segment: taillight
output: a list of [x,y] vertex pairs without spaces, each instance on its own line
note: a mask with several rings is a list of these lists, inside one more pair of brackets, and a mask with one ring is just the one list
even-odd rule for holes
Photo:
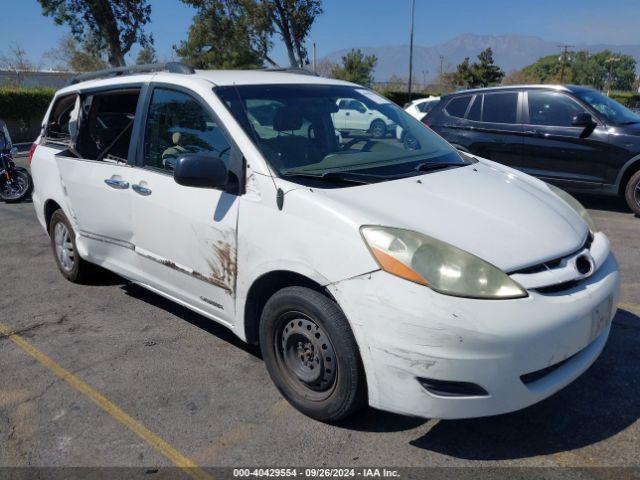
[[37,147],[37,143],[32,143],[32,144],[30,147],[28,154],[28,161],[30,165]]

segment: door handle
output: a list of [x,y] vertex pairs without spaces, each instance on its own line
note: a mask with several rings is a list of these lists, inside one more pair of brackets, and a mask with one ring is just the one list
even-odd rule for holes
[[129,188],[129,184],[127,181],[115,179],[116,178],[109,178],[104,180],[105,184],[115,189],[125,189]]
[[139,184],[134,184],[133,186],[132,184],[132,189],[137,193],[143,196],[147,196],[151,194],[152,190]]
[[524,131],[523,133],[528,136],[537,137],[541,136],[540,132],[536,130],[526,130],[528,131]]

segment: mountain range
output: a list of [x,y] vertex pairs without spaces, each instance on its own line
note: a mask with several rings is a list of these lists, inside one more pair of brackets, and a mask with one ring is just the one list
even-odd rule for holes
[[[535,62],[539,57],[561,52],[561,42],[548,41],[535,36],[513,35],[504,35],[498,36],[488,35],[462,34],[444,43],[431,46],[414,45],[414,77],[416,82],[428,81],[437,77],[440,67],[440,54],[443,58],[444,71],[451,71],[467,56],[473,61],[481,51],[489,47],[493,50],[495,61],[507,74]],[[374,74],[376,82],[387,81],[393,75],[408,78],[408,66],[409,46],[405,45],[373,46],[358,47],[366,54],[376,54],[378,61]],[[571,50],[587,50],[591,52],[597,52],[605,49],[633,56],[640,63],[640,45],[576,44]],[[333,51],[324,58],[337,63],[351,49]]]

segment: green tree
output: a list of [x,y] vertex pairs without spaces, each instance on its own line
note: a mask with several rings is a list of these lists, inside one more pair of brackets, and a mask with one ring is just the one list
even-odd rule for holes
[[72,35],[66,35],[61,39],[57,48],[49,51],[44,55],[56,63],[55,68],[61,70],[68,70],[76,72],[85,72],[103,69],[108,67],[108,63],[105,59],[106,55],[104,51],[100,49],[98,44],[90,34],[85,41],[81,43],[77,42]]
[[494,63],[492,48],[487,48],[478,55],[478,62],[475,62],[471,67],[472,78],[474,87],[486,87],[490,85],[497,84],[504,78],[505,74],[499,66]]
[[269,57],[271,26],[264,5],[257,3],[253,0],[181,0],[182,2],[195,8],[197,12],[189,29],[187,39],[174,48],[178,55],[196,68],[253,68],[262,66],[265,61],[273,65],[276,65]]
[[301,67],[308,63],[305,42],[315,18],[322,13],[320,0],[180,0],[184,3],[196,8],[197,13],[189,30],[187,40],[174,47],[178,55],[199,68],[248,68],[260,66],[266,63],[276,66],[275,62],[268,56],[272,45],[271,39],[275,34],[281,38],[286,48],[290,66]]
[[304,67],[308,62],[308,58],[307,51],[304,44],[309,33],[312,25],[318,15],[322,14],[321,0],[262,0],[265,10],[277,32],[283,41],[287,50],[290,66],[295,67]]
[[470,88],[485,87],[499,83],[505,75],[499,66],[494,63],[492,48],[487,48],[478,55],[478,61],[470,64],[470,59],[467,57],[457,66],[456,71],[445,75],[445,81],[455,85]]
[[100,48],[107,51],[108,63],[113,67],[125,65],[125,56],[134,44],[138,43],[144,47],[151,41],[151,37],[145,34],[143,28],[150,21],[151,7],[146,0],[38,0],[42,7],[44,15],[52,17],[57,25],[65,24],[69,26],[76,41],[83,42],[90,33],[96,40]]
[[157,57],[155,49],[152,44],[150,44],[140,50],[136,58],[136,65],[143,65],[157,63]]
[[373,80],[373,71],[377,63],[377,58],[374,54],[370,55],[366,55],[359,49],[353,49],[342,57],[342,64],[335,66],[332,73],[332,77],[352,82],[363,85],[370,86]]
[[551,55],[540,58],[532,64],[525,67],[520,71],[524,77],[529,78],[532,83],[572,83],[591,86],[602,90],[610,84],[612,89],[621,90],[632,90],[635,79],[636,60],[631,56],[605,50],[593,54],[587,51],[568,52],[564,67],[564,75],[561,76],[563,58],[562,55]]

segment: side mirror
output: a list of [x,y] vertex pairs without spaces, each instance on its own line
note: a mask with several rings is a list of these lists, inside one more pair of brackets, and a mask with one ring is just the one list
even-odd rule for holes
[[175,164],[174,173],[174,180],[180,185],[203,188],[223,189],[228,186],[229,177],[227,168],[223,160],[212,155],[200,154],[185,154],[179,158]]
[[578,127],[582,127],[585,129],[580,133],[580,138],[585,138],[589,136],[594,130],[597,124],[589,113],[580,113],[574,117],[572,121],[572,125]]
[[582,127],[589,127],[595,125],[595,122],[592,117],[590,113],[580,113],[573,118],[572,123],[573,126]]

